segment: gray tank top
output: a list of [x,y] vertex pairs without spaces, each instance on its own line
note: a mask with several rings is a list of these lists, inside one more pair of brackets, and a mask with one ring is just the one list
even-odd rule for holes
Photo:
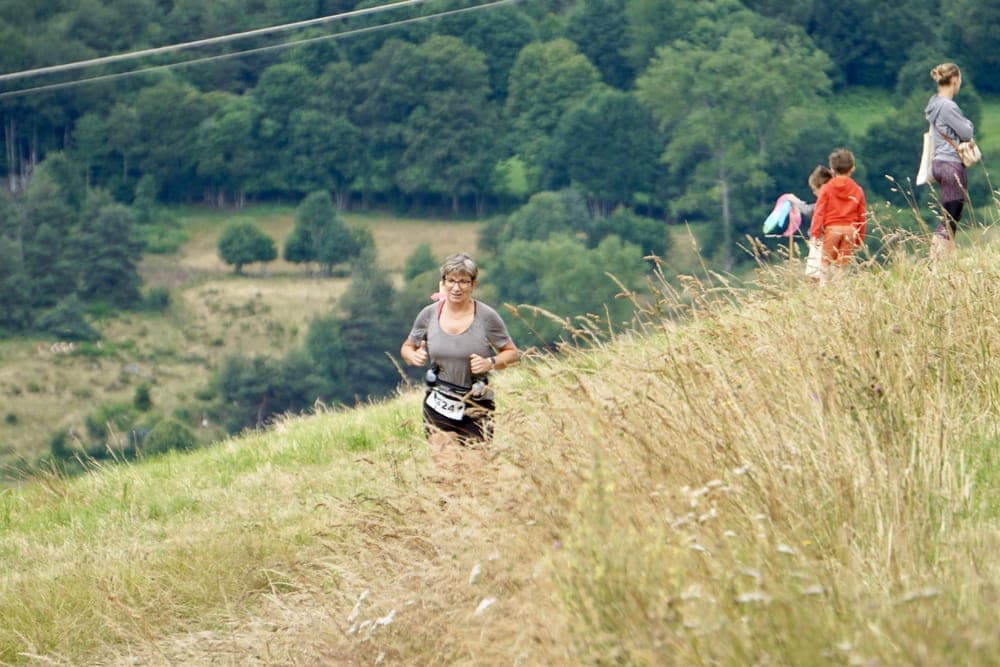
[[[427,306],[417,315],[408,337],[413,344],[419,346],[421,342],[426,340],[428,353],[431,361],[440,367],[439,378],[449,383],[468,388],[473,384],[469,358],[471,354],[488,357],[511,342],[510,335],[500,315],[491,307],[477,300],[475,304],[475,313],[471,325],[464,331],[458,334],[449,334],[441,329],[439,323],[440,304],[434,303]],[[491,391],[487,398],[493,398]]]

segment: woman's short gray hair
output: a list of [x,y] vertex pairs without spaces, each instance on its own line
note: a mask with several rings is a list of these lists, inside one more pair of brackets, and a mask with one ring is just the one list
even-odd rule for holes
[[471,256],[465,253],[456,253],[447,257],[440,268],[440,276],[442,280],[447,276],[454,273],[462,273],[468,275],[474,282],[477,278],[478,274],[478,266]]

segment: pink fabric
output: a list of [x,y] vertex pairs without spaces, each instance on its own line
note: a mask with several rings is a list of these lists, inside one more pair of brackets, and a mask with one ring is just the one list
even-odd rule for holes
[[793,236],[801,225],[802,219],[801,211],[796,205],[798,198],[791,194],[782,194],[776,201],[775,207],[780,206],[783,202],[788,201],[790,205],[787,225],[785,230],[782,235],[788,237]]

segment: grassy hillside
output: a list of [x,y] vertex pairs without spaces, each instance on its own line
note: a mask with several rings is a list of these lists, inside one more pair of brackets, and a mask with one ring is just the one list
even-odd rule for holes
[[[104,338],[99,346],[85,346],[68,353],[48,340],[0,340],[0,468],[20,458],[31,460],[48,451],[52,434],[59,429],[83,430],[84,418],[102,404],[132,401],[139,384],[149,384],[155,411],[167,415],[182,408],[186,420],[207,440],[224,435],[213,423],[202,429],[194,392],[203,387],[223,357],[236,352],[278,355],[301,344],[311,319],[334,311],[349,281],[346,277],[323,278],[310,275],[306,268],[281,261],[247,267],[243,276],[236,276],[217,256],[217,240],[225,223],[232,218],[249,218],[277,242],[280,257],[283,244],[295,221],[293,208],[262,208],[235,213],[194,210],[182,214],[179,223],[188,240],[173,254],[145,256],[140,268],[146,287],[165,287],[171,290],[172,306],[164,313],[128,313],[96,323]],[[397,277],[415,246],[428,241],[440,253],[476,248],[478,224],[466,221],[408,220],[382,215],[344,215],[349,224],[366,226],[374,236],[380,265]]]
[[681,292],[659,283],[642,330],[554,358],[537,356],[497,377],[501,404],[496,437],[483,466],[449,478],[432,469],[420,432],[418,390],[370,407],[286,420],[271,432],[226,441],[212,448],[96,471],[80,479],[39,479],[0,496],[0,662],[43,664],[362,664],[991,665],[1000,653],[1000,562],[994,557],[1000,542],[1000,243],[995,222],[951,261],[929,267],[921,239],[897,238],[889,265],[870,265],[821,290],[804,282],[799,261],[761,270],[756,284],[743,288],[709,276],[685,278]]

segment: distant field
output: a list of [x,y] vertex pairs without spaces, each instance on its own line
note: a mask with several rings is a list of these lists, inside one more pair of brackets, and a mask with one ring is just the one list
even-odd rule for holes
[[881,120],[892,108],[890,99],[891,95],[887,90],[860,88],[837,93],[829,101],[829,107],[837,117],[851,133],[852,137],[861,137],[871,125]]
[[[256,264],[244,268],[247,274],[303,274],[314,268],[285,262],[282,258],[285,241],[295,224],[294,209],[277,209],[268,207],[259,211],[252,209],[241,212],[200,212],[182,215],[179,219],[190,237],[180,253],[173,255],[146,257],[143,268],[147,284],[188,282],[196,276],[230,274],[233,270],[220,260],[217,249],[218,238],[226,223],[235,219],[250,219],[274,240],[278,251],[278,259],[263,266]],[[367,227],[374,237],[380,265],[392,272],[399,272],[416,247],[422,243],[429,243],[440,255],[460,251],[475,252],[478,241],[478,224],[466,221],[408,219],[379,214],[359,214],[347,213],[342,216],[350,225]]]
[[[245,275],[237,276],[217,257],[216,244],[224,224],[232,218],[250,219],[275,240],[279,255],[294,223],[294,209],[269,207],[236,212],[186,210],[179,219],[189,239],[176,254],[146,256],[140,264],[146,287],[161,286],[171,289],[172,305],[165,314],[131,313],[96,323],[104,337],[100,348],[68,354],[52,349],[52,340],[0,341],[0,467],[20,457],[31,459],[48,451],[52,434],[59,429],[83,430],[83,421],[97,406],[111,402],[131,402],[140,383],[150,383],[154,408],[163,415],[199,404],[193,395],[206,384],[222,358],[235,352],[279,355],[301,344],[312,317],[334,313],[350,279],[344,277],[324,278],[315,275],[315,269],[281,261],[245,267]],[[475,252],[478,239],[478,223],[465,221],[399,219],[388,215],[345,214],[348,224],[366,226],[374,236],[379,264],[398,281],[406,259],[420,243],[429,243],[439,257],[459,250]],[[200,413],[187,414],[196,426],[202,422]],[[211,423],[201,436],[210,437],[217,432]]]
[[1000,155],[1000,95],[984,97],[980,123],[977,129],[977,135],[981,148],[991,155]]

